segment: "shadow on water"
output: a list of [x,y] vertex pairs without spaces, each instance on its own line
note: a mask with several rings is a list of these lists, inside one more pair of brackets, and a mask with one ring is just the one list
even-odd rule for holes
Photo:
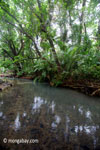
[[[13,88],[0,94],[0,150],[58,150],[96,150],[100,150],[100,102],[99,98],[94,98],[86,96],[73,90],[56,88],[52,88],[45,84],[38,84],[34,85],[31,81],[19,80],[15,80],[16,84]],[[26,144],[25,139],[34,139],[34,142]],[[20,143],[17,139],[23,140],[24,138],[24,142]],[[6,143],[2,141],[5,137],[7,139]]]

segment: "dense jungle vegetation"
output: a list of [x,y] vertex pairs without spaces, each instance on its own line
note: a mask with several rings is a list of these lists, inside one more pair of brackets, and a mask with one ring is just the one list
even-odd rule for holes
[[6,0],[0,0],[0,72],[6,72],[10,70],[14,75],[21,76],[30,76],[34,79],[40,81],[47,81],[56,86],[63,84],[68,79],[96,80],[100,80],[100,0]]

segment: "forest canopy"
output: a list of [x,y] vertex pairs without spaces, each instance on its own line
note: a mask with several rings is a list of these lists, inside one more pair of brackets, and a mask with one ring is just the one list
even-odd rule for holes
[[64,82],[64,80],[70,77],[73,78],[83,78],[100,79],[100,0],[6,0],[0,0],[0,63],[1,71],[6,71],[10,70],[17,76],[29,75],[34,76],[35,80],[44,81],[48,80],[54,84],[58,85]]

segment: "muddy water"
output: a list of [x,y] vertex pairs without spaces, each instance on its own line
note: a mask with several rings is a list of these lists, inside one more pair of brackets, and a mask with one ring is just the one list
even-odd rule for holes
[[25,80],[15,80],[15,86],[8,90],[0,94],[0,150],[58,150],[100,150],[100,98],[94,98],[86,96],[85,95],[69,89],[53,88],[45,84],[33,84],[33,82]]

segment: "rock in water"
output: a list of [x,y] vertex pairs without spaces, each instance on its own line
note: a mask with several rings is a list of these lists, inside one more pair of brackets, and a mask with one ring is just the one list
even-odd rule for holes
[[0,84],[4,83],[4,81],[0,79]]
[[4,81],[0,79],[0,91],[2,91],[12,86],[12,83],[8,82],[9,81]]

